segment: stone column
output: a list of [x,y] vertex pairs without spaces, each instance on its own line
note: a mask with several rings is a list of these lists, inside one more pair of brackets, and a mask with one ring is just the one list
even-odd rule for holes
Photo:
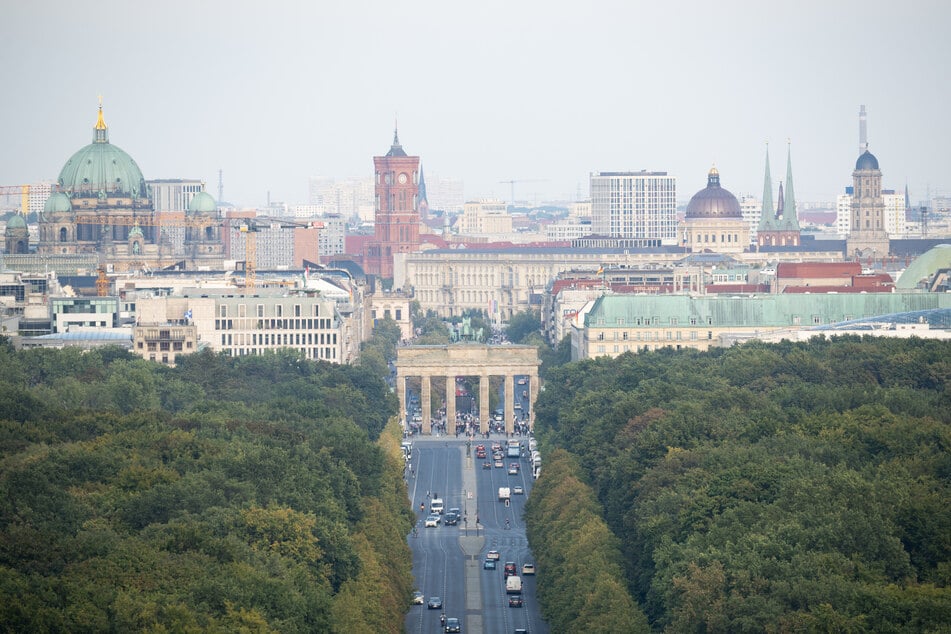
[[450,374],[445,377],[446,383],[445,393],[446,403],[446,409],[447,431],[450,433],[455,433],[456,405],[456,383],[454,374]]
[[422,429],[422,433],[427,434],[431,434],[431,383],[429,374],[425,374],[421,376],[421,394],[420,398],[421,404],[423,422]]
[[504,374],[503,379],[504,411],[503,415],[504,421],[504,428],[507,434],[514,433],[514,376],[510,374]]
[[529,387],[529,429],[533,431],[535,420],[535,410],[534,405],[538,397],[540,386],[539,378],[537,372],[530,374],[529,379],[530,386]]
[[480,429],[483,433],[488,432],[489,428],[489,420],[491,416],[489,394],[489,377],[487,373],[480,375],[480,396],[479,407]]

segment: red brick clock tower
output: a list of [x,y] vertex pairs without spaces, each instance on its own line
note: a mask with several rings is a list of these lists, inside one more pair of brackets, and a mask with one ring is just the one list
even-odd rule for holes
[[386,156],[374,156],[375,202],[375,226],[374,239],[366,244],[364,255],[365,273],[391,279],[394,275],[393,254],[414,252],[419,250],[419,168],[419,156],[408,156],[399,143],[398,133],[395,129],[393,143]]

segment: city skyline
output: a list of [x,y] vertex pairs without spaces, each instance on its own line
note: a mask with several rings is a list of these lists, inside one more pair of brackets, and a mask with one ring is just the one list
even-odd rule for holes
[[588,195],[590,172],[662,170],[677,178],[678,201],[703,188],[710,165],[717,165],[726,188],[738,195],[761,195],[765,143],[778,159],[791,139],[798,201],[831,201],[848,186],[859,150],[859,106],[867,107],[869,148],[879,159],[886,189],[911,189],[912,202],[951,190],[951,166],[940,140],[951,137],[951,120],[942,112],[949,90],[944,60],[951,58],[951,45],[943,35],[951,10],[945,3],[913,0],[897,11],[886,1],[822,3],[811,1],[783,7],[739,0],[646,7],[624,2],[559,4],[487,2],[464,8],[427,0],[406,9],[373,1],[316,6],[277,1],[264,12],[245,2],[164,3],[160,6],[128,5],[111,0],[89,7],[53,0],[3,8],[0,78],[11,90],[0,111],[6,126],[6,150],[0,157],[0,185],[15,185],[55,178],[71,154],[90,142],[100,93],[111,141],[135,159],[147,179],[196,178],[217,198],[219,168],[223,172],[224,200],[242,206],[263,206],[267,200],[306,204],[309,178],[371,176],[372,157],[386,152],[396,123],[406,152],[420,156],[423,170],[463,180],[466,199],[493,197],[510,201],[514,179],[517,200],[571,200]]

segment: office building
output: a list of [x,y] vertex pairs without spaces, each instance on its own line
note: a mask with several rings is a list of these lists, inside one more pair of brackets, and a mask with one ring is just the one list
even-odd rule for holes
[[678,241],[676,210],[676,179],[665,172],[642,172],[595,172],[590,175],[592,230],[593,234],[619,240],[619,244],[638,247],[651,247],[676,245]]

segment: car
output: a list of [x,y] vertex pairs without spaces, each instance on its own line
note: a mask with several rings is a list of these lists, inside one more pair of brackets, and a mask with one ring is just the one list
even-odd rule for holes
[[527,383],[527,379],[523,378],[521,378],[517,380],[518,385],[526,385]]
[[442,599],[437,596],[433,596],[428,599],[427,608],[430,609],[442,609]]
[[525,576],[531,575],[535,575],[536,571],[533,563],[524,563],[522,567],[522,575]]
[[459,520],[459,516],[454,512],[450,511],[450,512],[446,514],[445,518],[444,525],[448,526],[457,525]]
[[492,467],[492,463],[487,461],[483,463],[482,468],[485,469],[491,469]]
[[521,595],[511,595],[508,601],[509,607],[515,607],[519,608],[523,607],[523,600]]
[[486,557],[488,559],[494,560],[496,561],[500,560],[500,555],[499,551],[495,550],[491,550],[487,552]]
[[450,617],[446,619],[444,630],[445,633],[461,633],[461,624],[459,619],[454,617]]
[[504,573],[505,577],[517,575],[516,568],[516,564],[510,561],[509,562],[505,562],[504,567]]
[[525,628],[517,628],[514,630],[514,634],[529,634],[529,630]]
[[440,520],[440,515],[432,514],[427,517],[424,524],[425,527],[438,527]]
[[512,494],[524,494],[524,490],[522,486],[518,485],[512,487]]
[[497,468],[504,468],[504,462],[500,459],[496,459],[494,465]]
[[413,593],[412,605],[422,605],[424,602],[424,594],[418,590]]
[[483,565],[483,570],[494,570],[497,568],[497,564],[496,560],[492,559],[485,559]]

